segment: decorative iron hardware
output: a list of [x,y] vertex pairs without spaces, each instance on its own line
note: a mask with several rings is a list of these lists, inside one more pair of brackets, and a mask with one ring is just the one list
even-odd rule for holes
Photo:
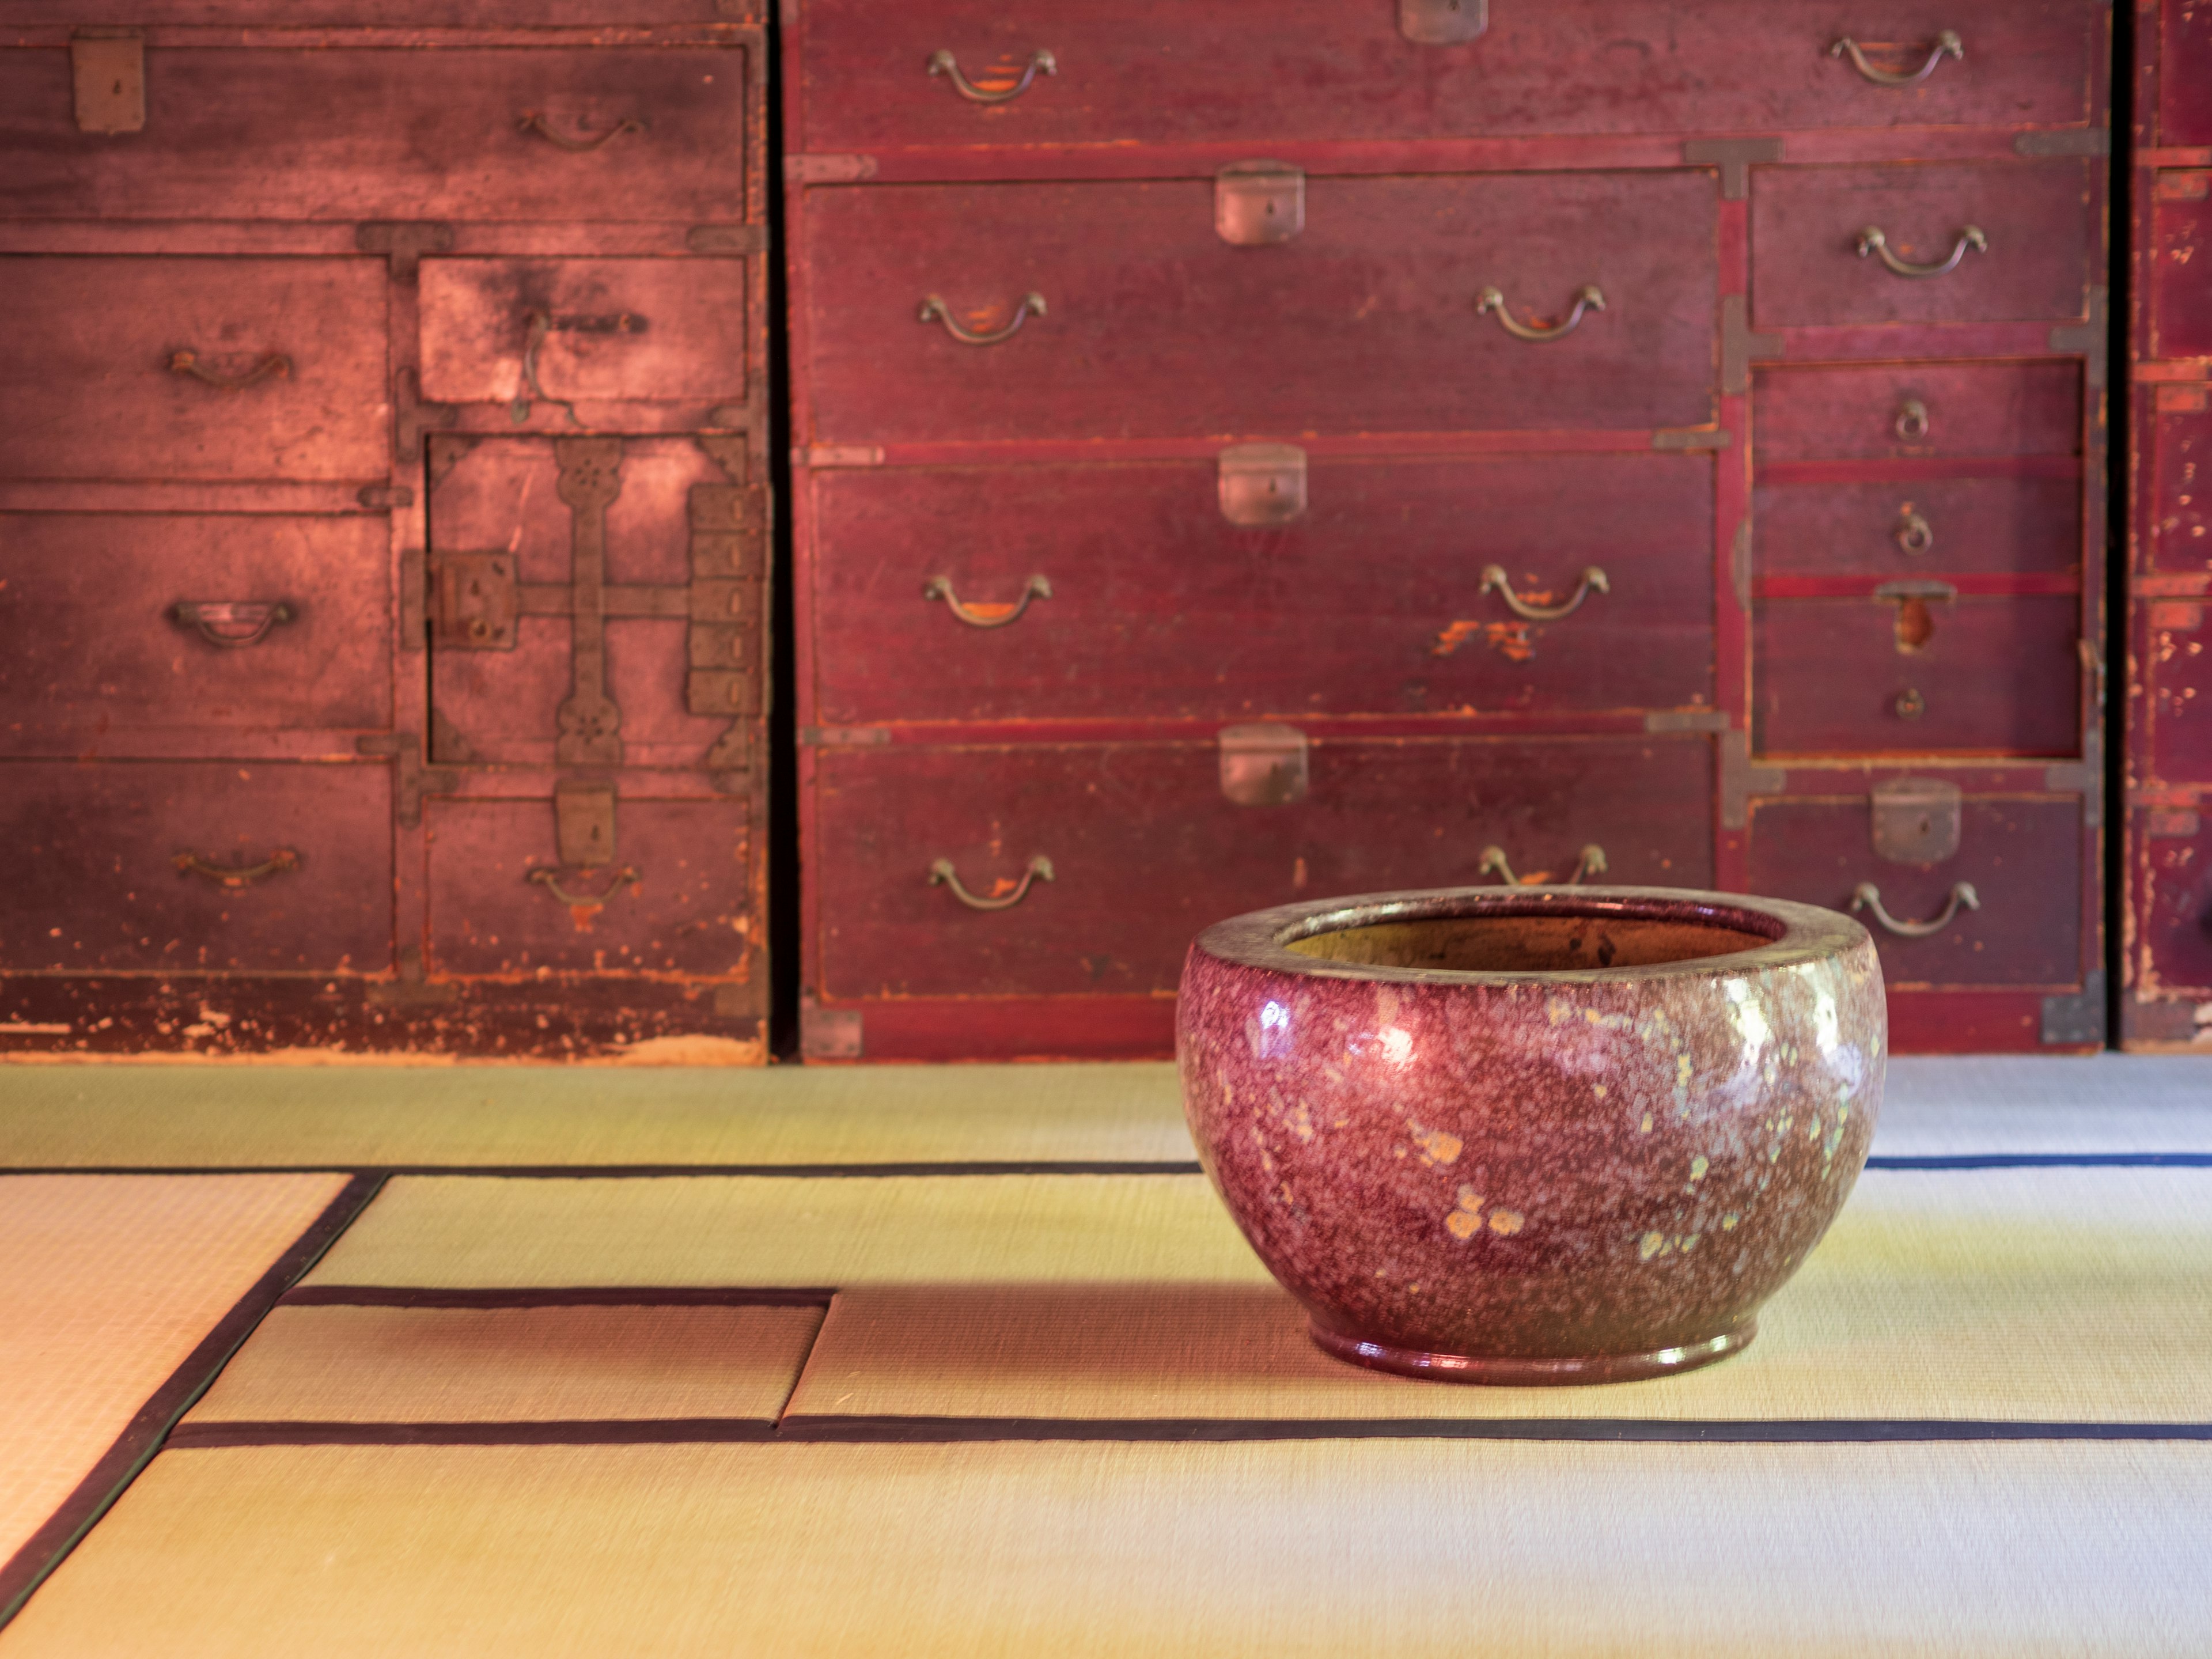
[[1403,37],[1421,45],[1450,45],[1472,40],[1486,32],[1488,20],[1488,0],[1399,0],[1399,26]]
[[565,438],[554,441],[557,496],[571,510],[570,604],[572,691],[556,710],[556,762],[562,765],[617,765],[622,763],[621,711],[606,690],[605,635],[605,511],[621,491],[623,443],[620,438]]
[[646,131],[646,122],[635,118],[625,118],[604,132],[592,138],[571,137],[553,127],[542,112],[532,111],[520,113],[516,123],[519,131],[538,135],[563,150],[574,153],[596,151],[623,135]]
[[228,890],[239,890],[272,876],[297,870],[301,862],[299,853],[290,848],[277,848],[260,864],[246,866],[223,866],[189,851],[177,853],[171,861],[180,874],[200,876],[216,882]]
[[948,334],[961,343],[971,346],[988,346],[1000,343],[1014,337],[1030,313],[1042,317],[1047,314],[1047,302],[1039,293],[1030,292],[1016,303],[1010,319],[1001,328],[986,332],[968,330],[956,318],[950,306],[939,294],[927,295],[917,311],[919,322],[940,321]]
[[514,556],[506,552],[452,552],[440,555],[434,566],[436,600],[432,640],[439,647],[472,650],[513,650],[517,645],[517,620],[522,609]]
[[1286,725],[1263,723],[1226,726],[1218,733],[1219,783],[1224,796],[1237,805],[1273,806],[1291,804],[1307,795],[1310,782],[1309,744],[1304,732]]
[[1849,908],[1854,912],[1867,911],[1885,931],[1903,938],[1923,938],[1936,935],[1948,927],[1960,909],[1978,910],[1981,902],[1972,884],[1962,881],[1952,886],[1946,906],[1936,916],[1923,921],[1901,921],[1891,915],[1882,903],[1878,888],[1872,883],[1862,882],[1854,890]]
[[1902,550],[1909,556],[1917,556],[1927,553],[1933,545],[1933,528],[1924,516],[1908,506],[1900,509],[1900,525],[1894,533],[1894,538]]
[[803,1001],[799,1015],[801,1056],[805,1060],[859,1060],[865,1049],[862,1011],[824,1009]]
[[1963,798],[1960,785],[1938,780],[1907,777],[1887,781],[1872,787],[1869,796],[1871,846],[1876,856],[1891,862],[1912,865],[1931,865],[1947,860],[1959,851],[1962,836]]
[[634,866],[625,866],[614,872],[605,888],[597,894],[569,892],[560,884],[559,871],[555,867],[543,866],[531,870],[525,878],[529,882],[543,885],[561,903],[574,908],[599,908],[609,902],[624,884],[635,884],[641,879],[640,873]]
[[957,94],[969,101],[987,105],[1006,104],[1019,97],[1027,91],[1038,74],[1057,76],[1057,61],[1051,51],[1041,48],[1035,51],[1017,82],[1006,88],[989,90],[969,81],[962,72],[951,51],[941,49],[933,53],[927,65],[929,77],[948,79]]
[[1053,598],[1053,586],[1043,574],[1034,574],[1029,578],[1020,599],[1013,602],[963,602],[957,598],[949,577],[933,577],[923,585],[922,596],[927,602],[942,599],[953,616],[967,626],[981,629],[996,629],[1011,625],[1024,615],[1032,599]]
[[81,131],[107,134],[143,131],[145,124],[145,85],[143,33],[136,28],[89,27],[76,31],[70,42],[75,122]]
[[1306,175],[1302,168],[1285,163],[1264,161],[1233,164],[1218,172],[1215,183],[1215,227],[1223,241],[1237,246],[1258,246],[1285,243],[1299,234],[1304,225]]
[[290,359],[283,354],[270,353],[264,356],[245,375],[225,376],[206,368],[195,350],[181,349],[173,353],[167,366],[170,373],[195,379],[213,388],[226,392],[240,392],[265,380],[288,378],[293,368]]
[[1493,563],[1482,570],[1478,592],[1483,595],[1496,590],[1512,612],[1528,621],[1554,621],[1577,611],[1591,592],[1609,593],[1609,578],[1601,568],[1592,566],[1583,569],[1576,589],[1568,599],[1556,605],[1536,605],[1519,597],[1512,589],[1505,569]]
[[171,606],[169,615],[177,624],[195,629],[209,643],[226,648],[242,648],[258,643],[276,624],[294,620],[295,612],[283,602],[179,602]]
[[554,797],[556,852],[560,866],[590,870],[612,863],[616,851],[616,788],[611,781],[566,778],[556,784]]
[[1907,442],[1919,442],[1929,435],[1931,425],[1929,414],[1925,403],[1917,398],[1905,401],[1899,408],[1893,424],[1893,430],[1899,439]]
[[533,399],[561,408],[572,425],[580,426],[572,402],[549,395],[539,380],[538,357],[544,341],[554,332],[629,336],[649,331],[649,319],[634,313],[588,315],[556,315],[540,310],[526,313],[526,337],[520,372],[525,390],[509,405],[510,419],[519,425],[529,418]]
[[1250,528],[1286,524],[1302,515],[1307,506],[1307,456],[1304,449],[1292,444],[1251,443],[1227,447],[1218,454],[1217,492],[1220,511],[1230,523]]
[[1838,39],[1828,48],[1830,58],[1848,58],[1859,74],[1870,83],[1890,87],[1904,87],[1917,84],[1929,78],[1943,58],[1963,59],[1963,43],[1957,33],[1948,29],[1940,32],[1929,51],[1926,59],[1917,70],[1904,72],[1885,70],[1870,63],[1860,45],[1848,37]]
[[1901,719],[1916,721],[1925,714],[1928,705],[1923,695],[1916,688],[1909,688],[1898,695],[1893,702],[1894,712]]
[[1906,277],[1926,278],[1946,275],[1958,268],[1969,248],[1986,253],[1989,246],[1985,234],[1979,228],[1970,224],[1960,228],[1950,254],[1940,263],[1919,264],[1902,259],[1890,249],[1886,234],[1878,226],[1869,226],[1860,232],[1854,245],[1860,258],[1878,253],[1883,264],[1893,273]]
[[1522,324],[1510,314],[1502,291],[1494,287],[1486,287],[1478,296],[1477,315],[1494,312],[1502,325],[1516,337],[1526,341],[1540,343],[1560,339],[1576,329],[1588,311],[1603,312],[1607,307],[1601,291],[1595,283],[1583,285],[1574,295],[1572,308],[1565,319],[1553,325]]
[[[1607,858],[1601,846],[1592,843],[1581,848],[1573,872],[1564,884],[1569,886],[1580,885],[1586,876],[1605,875],[1610,868]],[[1506,854],[1500,846],[1490,845],[1482,849],[1479,858],[1478,874],[1497,874],[1506,885],[1523,884],[1512,870]]]
[[[1873,597],[1878,601],[1895,604],[1898,607],[1894,621],[1895,646],[1899,653],[1910,654],[1917,652],[1934,636],[1935,620],[1928,607],[1930,601],[1950,603],[1957,599],[1957,590],[1951,583],[1926,580],[1905,580],[1885,582],[1876,587]],[[1915,718],[1925,709],[1923,703],[1909,714],[1900,706],[1899,712],[1906,718]]]
[[1005,910],[1018,903],[1027,896],[1035,880],[1052,881],[1057,879],[1050,859],[1040,854],[1030,859],[1021,879],[1010,894],[988,898],[973,893],[963,884],[951,860],[941,858],[932,862],[927,882],[930,886],[946,885],[957,901],[969,908],[986,911]]

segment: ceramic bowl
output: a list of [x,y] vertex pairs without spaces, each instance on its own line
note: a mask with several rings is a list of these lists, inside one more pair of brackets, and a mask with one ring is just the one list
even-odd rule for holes
[[1798,903],[1662,888],[1485,888],[1375,895],[1281,907],[1218,923],[1197,938],[1185,962],[1178,1012],[1178,1054],[1187,1115],[1206,1170],[1262,1261],[1308,1310],[1314,1338],[1330,1354],[1386,1370],[1480,1382],[1593,1382],[1653,1376],[1714,1361],[1751,1341],[1758,1308],[1794,1272],[1834,1219],[1864,1163],[1883,1091],[1887,1031],[1882,978],[1868,932],[1846,916]]

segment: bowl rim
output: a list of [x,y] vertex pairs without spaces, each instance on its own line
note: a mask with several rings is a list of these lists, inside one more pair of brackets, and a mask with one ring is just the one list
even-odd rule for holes
[[[1863,946],[1871,954],[1871,936],[1859,922],[1838,912],[1798,902],[1701,890],[1620,885],[1488,886],[1391,890],[1301,902],[1249,913],[1214,923],[1198,934],[1190,950],[1230,964],[1305,978],[1443,985],[1621,984],[1681,977],[1768,972],[1829,960]],[[1480,915],[1612,915],[1712,925],[1758,933],[1779,924],[1779,934],[1746,950],[1653,964],[1589,969],[1468,970],[1354,963],[1309,956],[1287,948],[1292,940],[1379,923]],[[1746,917],[1765,926],[1741,927]]]

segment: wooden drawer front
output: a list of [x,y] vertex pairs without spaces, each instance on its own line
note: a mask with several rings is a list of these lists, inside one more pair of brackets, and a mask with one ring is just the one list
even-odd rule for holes
[[2212,783],[2212,592],[2185,598],[2154,598],[2140,602],[2148,643],[2138,672],[2138,738],[2151,776],[2187,783]]
[[346,480],[387,477],[392,452],[385,364],[385,264],[372,259],[18,258],[0,259],[12,323],[10,349],[0,356],[0,397],[9,412],[0,472],[15,477]]
[[[2095,238],[2097,193],[2089,162],[2069,160],[1769,169],[1756,173],[1752,189],[1753,294],[1754,317],[1764,325],[2063,319],[2083,316]],[[1984,233],[1987,251],[1967,250],[1948,274],[1916,277],[1886,269],[1879,252],[1863,257],[1856,252],[1864,228],[1880,228],[1888,252],[1915,264],[1941,264],[1951,256],[1969,226]]]
[[1753,410],[1757,461],[1763,471],[1776,463],[1804,460],[1936,460],[2078,455],[2081,441],[2081,370],[2077,361],[2014,363],[1913,363],[1844,368],[1801,368],[1761,370],[1755,378]]
[[[2144,447],[2154,457],[2154,475],[2142,482],[2154,504],[2154,534],[2144,538],[2143,555],[2151,568],[2166,574],[2212,574],[2212,409],[2157,412]],[[2171,387],[2166,392],[2183,392],[2212,404],[2212,396],[2192,387]]]
[[[155,44],[145,53],[145,127],[129,139],[81,131],[75,122],[69,57],[54,52],[0,51],[0,102],[10,165],[0,190],[0,213],[33,216],[421,220],[743,219],[748,69],[744,48],[634,51],[197,48]],[[527,125],[536,115],[556,137]]]
[[2162,27],[2158,76],[2159,106],[2158,143],[2169,146],[2202,146],[2212,144],[2212,12],[2198,1],[2169,0],[2159,9]]
[[[889,187],[815,193],[805,213],[815,441],[838,442],[1305,432],[1323,418],[1333,431],[1692,425],[1713,417],[1716,191],[1702,173],[1357,179],[1312,179],[1303,232],[1267,247],[1231,246],[1215,233],[1211,182]],[[1485,288],[1497,287],[1516,319],[1560,317],[1594,283],[1607,301],[1565,337],[1542,343],[1517,339],[1476,304]],[[919,310],[939,295],[963,328],[988,332],[1021,319],[1019,331],[994,345],[967,345]],[[1030,294],[1045,302],[1042,316],[1018,310]]]
[[0,915],[0,968],[18,971],[376,972],[390,968],[392,931],[391,799],[385,765],[83,764],[15,761],[0,768],[0,827],[16,865],[14,896]]
[[753,844],[748,804],[742,800],[622,799],[614,806],[612,863],[589,868],[562,863],[555,807],[546,800],[434,800],[429,804],[429,958],[435,972],[458,975],[528,975],[541,971],[743,978],[750,970],[756,925],[751,902]]
[[78,755],[155,732],[225,734],[276,728],[381,727],[391,718],[388,529],[383,517],[207,516],[40,514],[0,516],[0,538],[10,550],[9,578],[0,584],[0,632],[11,644],[0,657],[0,753]]
[[[1188,942],[1205,925],[1231,915],[1304,896],[1484,882],[1483,849],[1500,847],[1520,878],[1568,878],[1585,844],[1602,846],[1614,881],[1702,886],[1711,884],[1711,747],[1705,740],[1579,738],[1534,742],[1473,740],[1315,743],[1307,796],[1279,807],[1237,806],[1224,797],[1214,746],[1183,744],[906,750],[822,754],[817,763],[815,874],[820,932],[820,994],[835,998],[900,995],[1172,993]],[[975,910],[929,876],[940,859],[979,896],[1006,894],[1040,854],[1054,872],[1007,909]]]
[[[1305,514],[1285,526],[1239,528],[1222,516],[1215,467],[1202,463],[1100,467],[856,470],[816,474],[817,708],[828,722],[1072,717],[1199,717],[1443,709],[1668,708],[1712,702],[1711,463],[1703,457],[1643,455],[1445,461],[1313,461]],[[1559,620],[1522,620],[1482,580],[1496,564],[1524,604],[1553,606],[1570,599],[1592,567],[1607,583]],[[1017,619],[988,608],[966,624],[929,586],[941,578],[963,605],[1002,606],[1030,597]]]
[[[1952,751],[2051,756],[2079,750],[2079,598],[2069,595],[1923,601],[1917,619],[1911,604],[1868,599],[1762,599],[1754,612],[1754,738],[1760,750],[1773,753]],[[1917,648],[1905,648],[1920,617],[1932,631]]]
[[1969,884],[1980,904],[1977,910],[1960,906],[1947,927],[1924,938],[1890,933],[1867,908],[1856,913],[1875,939],[1889,989],[1955,986],[2063,988],[2080,982],[2082,848],[2079,799],[1967,795],[1962,804],[1959,850],[1939,863],[1919,865],[1892,861],[1874,851],[1868,799],[1770,799],[1753,804],[1747,869],[1751,891],[1848,912],[1860,884],[1873,884],[1884,911],[1899,922],[1920,925],[1941,916],[1959,882]]
[[2212,357],[2212,171],[2160,173],[2154,191],[2149,275],[2152,294],[2152,355],[2159,358]]
[[738,258],[535,259],[426,258],[420,273],[423,396],[434,402],[507,404],[560,417],[559,402],[744,402],[749,375],[745,262]]
[[2069,573],[2078,571],[2082,551],[2081,485],[2078,477],[1926,479],[1826,484],[1762,484],[1753,493],[1757,568],[1762,574],[1798,572],[1866,574],[1887,580],[1969,573]]
[[2212,1001],[2212,812],[2201,802],[2198,809],[2154,809],[2138,819],[2145,833],[2137,844],[2142,860],[2141,946],[2151,982],[2138,986],[2138,994],[2190,994]]
[[[1953,0],[1941,21],[1960,33],[1966,52],[1906,91],[1872,85],[1828,49],[1842,30],[1899,43],[1879,54],[1876,68],[1925,59],[1904,44],[1934,40],[1923,9],[1883,3],[1844,8],[1737,0],[1684,7],[1656,0],[1494,0],[1481,38],[1451,46],[1415,45],[1398,31],[1395,5],[1243,0],[1199,6],[1156,0],[1120,5],[942,0],[889,14],[856,0],[807,0],[802,14],[806,145],[816,149],[1095,142],[1199,143],[1329,137],[1340,139],[1988,123],[2065,124],[2086,118],[2093,9],[2076,0]],[[928,64],[943,50],[986,92],[1010,88],[1040,47],[1053,53],[1054,70],[1006,103],[972,104]]]

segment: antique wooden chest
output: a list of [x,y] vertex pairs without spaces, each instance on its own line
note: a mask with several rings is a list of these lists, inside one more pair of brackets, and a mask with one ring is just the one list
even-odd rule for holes
[[0,1043],[62,1050],[309,1051],[759,1060],[765,1036],[768,194],[764,31],[742,0],[446,3],[441,0],[141,0],[131,9],[15,1],[0,49],[0,264],[9,325],[0,462],[0,805],[15,874],[0,918]]
[[1881,943],[1899,1048],[2085,1048],[2104,1040],[2100,781],[2110,9],[2092,0],[1206,0],[1206,3],[782,0],[803,918],[802,1047],[814,1059],[1164,1053],[1182,947],[1209,921],[1292,898],[1390,887],[1593,879],[1749,890],[1858,911]]

